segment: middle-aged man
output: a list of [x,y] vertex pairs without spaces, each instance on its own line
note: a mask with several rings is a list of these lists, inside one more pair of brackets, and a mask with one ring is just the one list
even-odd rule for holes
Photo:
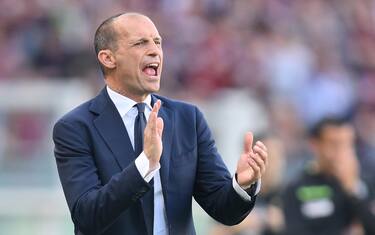
[[[206,122],[202,114],[195,106],[166,98],[153,94],[159,90],[163,58],[160,35],[152,21],[146,16],[135,13],[126,13],[111,17],[103,22],[98,28],[95,35],[95,48],[105,80],[106,86],[98,96],[74,109],[59,120],[54,127],[53,136],[57,166],[60,178],[75,227],[75,234],[92,235],[96,234],[117,235],[140,234],[195,234],[192,216],[192,196],[207,213],[215,219],[227,225],[233,225],[242,221],[254,206],[256,195],[260,187],[260,179],[265,170],[267,162],[267,150],[263,143],[257,141],[253,147],[252,133],[246,133],[243,152],[239,158],[235,177],[231,177],[218,152]],[[225,123],[226,128],[230,128],[231,123]]]
[[[355,137],[354,129],[350,123],[346,120],[341,118],[325,118],[320,121],[312,128],[310,142],[316,159],[301,172],[300,176],[288,185],[283,196],[283,203],[285,218],[287,235],[330,235],[353,234],[362,234],[371,235],[375,234],[375,204],[374,185],[369,181],[360,177],[359,167],[354,145]],[[353,229],[357,231],[353,233],[348,233]],[[364,233],[358,231],[359,227]]]

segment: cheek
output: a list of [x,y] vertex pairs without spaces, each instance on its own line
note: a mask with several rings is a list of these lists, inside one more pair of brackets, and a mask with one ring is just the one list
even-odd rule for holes
[[128,54],[130,55],[124,56],[124,58],[121,64],[125,70],[129,71],[129,73],[134,74],[140,71],[139,67],[140,68],[141,61],[139,57],[133,54]]
[[325,145],[320,149],[321,153],[323,156],[326,162],[327,161],[334,161],[335,159],[336,154],[337,156],[337,152],[333,146]]
[[133,74],[135,69],[137,65],[131,60],[120,60],[122,61],[118,61],[117,64],[118,70],[125,75],[129,75]]
[[132,70],[134,73],[138,73],[142,72],[140,68],[140,64],[139,66],[140,63],[137,61],[132,61],[134,62],[130,65]]
[[325,152],[327,156],[328,159],[329,157],[329,160],[334,160],[335,157],[339,152],[337,148],[329,147],[327,147],[325,151]]

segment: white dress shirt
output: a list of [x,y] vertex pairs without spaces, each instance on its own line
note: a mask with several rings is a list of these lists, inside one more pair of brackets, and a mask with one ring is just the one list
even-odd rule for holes
[[[163,235],[167,235],[168,231],[167,220],[161,182],[160,179],[160,163],[158,163],[157,168],[151,171],[149,169],[149,161],[144,152],[143,152],[135,159],[135,164],[139,172],[146,182],[150,182],[153,177],[154,179],[154,222],[153,227],[154,234]],[[107,86],[107,91],[110,98],[113,102],[123,121],[129,136],[131,143],[134,149],[134,129],[135,119],[138,114],[137,108],[133,106],[138,103],[114,91]],[[235,190],[244,200],[251,201],[251,198],[245,190],[240,187],[234,177],[233,178],[232,185]],[[145,115],[147,121],[152,110],[151,103],[151,95],[148,95],[142,103],[146,103]],[[257,185],[256,194],[260,191],[260,180]]]

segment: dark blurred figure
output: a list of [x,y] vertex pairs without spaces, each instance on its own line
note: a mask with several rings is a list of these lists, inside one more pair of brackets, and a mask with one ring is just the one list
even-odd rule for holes
[[305,168],[298,178],[297,178],[288,185],[282,198],[286,227],[286,234],[291,235],[317,235],[362,234],[375,234],[375,201],[373,184],[369,181],[361,177],[359,165],[354,146],[355,138],[354,128],[347,120],[338,118],[325,118],[320,121],[312,128],[311,132],[310,141],[315,160]]

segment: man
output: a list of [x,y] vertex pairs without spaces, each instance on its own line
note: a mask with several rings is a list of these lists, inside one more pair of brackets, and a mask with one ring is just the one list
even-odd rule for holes
[[254,147],[252,133],[246,133],[243,153],[239,158],[235,178],[230,176],[216,148],[209,129],[200,111],[194,106],[155,95],[159,89],[163,58],[160,36],[154,24],[148,17],[135,13],[127,13],[114,16],[106,20],[99,26],[95,35],[95,48],[105,79],[106,86],[98,96],[73,110],[60,119],[55,125],[53,135],[55,146],[55,155],[60,178],[75,227],[75,233],[88,235],[101,234],[111,235],[130,234],[195,234],[191,210],[192,197],[215,219],[227,225],[237,224],[245,218],[253,207],[260,185],[259,181],[267,165],[267,150],[263,143],[257,141]]
[[301,235],[318,234],[322,235],[351,234],[347,232],[355,230],[358,235],[358,229],[363,230],[365,234],[375,234],[375,201],[373,188],[373,184],[367,182],[359,177],[359,168],[354,146],[355,136],[353,127],[345,119],[335,118],[326,118],[317,123],[311,132],[311,144],[315,159],[313,163],[305,169],[300,176],[286,188],[283,198],[283,203],[286,226],[286,234],[291,235]]

